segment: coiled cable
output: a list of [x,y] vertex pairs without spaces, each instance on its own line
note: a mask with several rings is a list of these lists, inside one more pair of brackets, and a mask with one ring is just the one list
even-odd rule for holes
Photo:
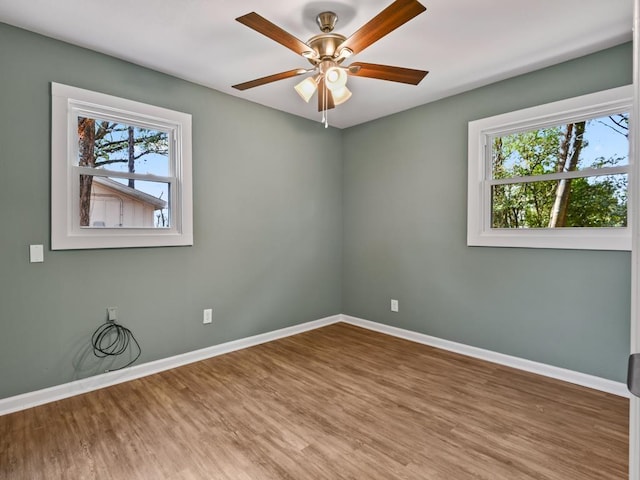
[[132,332],[127,328],[113,321],[109,321],[97,328],[92,337],[93,352],[96,357],[103,358],[120,355],[124,353],[130,348],[137,348],[137,355],[129,362],[123,366],[106,370],[106,372],[124,369],[134,363],[141,356],[141,347]]

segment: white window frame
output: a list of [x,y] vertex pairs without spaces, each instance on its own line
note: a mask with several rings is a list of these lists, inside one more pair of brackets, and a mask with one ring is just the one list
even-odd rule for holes
[[[468,122],[468,195],[467,218],[467,246],[476,246],[610,250],[631,250],[631,211],[627,216],[627,227],[612,228],[574,227],[561,228],[503,229],[491,228],[491,186],[501,182],[491,179],[491,147],[493,137],[580,121],[623,111],[631,112],[633,93],[631,85],[616,88]],[[628,173],[628,210],[632,204],[631,154],[629,156],[629,166],[598,169],[604,174]],[[574,173],[546,174],[550,181],[564,175],[568,178]],[[584,176],[584,171],[578,176]]]
[[[52,82],[52,157],[51,250],[106,248],[176,246],[193,245],[192,206],[192,172],[191,115],[126,99]],[[81,228],[79,210],[79,177],[81,173],[95,175],[98,170],[77,166],[78,152],[78,142],[77,129],[79,116],[105,119],[169,132],[170,154],[170,177],[157,177],[153,175],[100,171],[99,175],[132,178],[141,180],[170,182],[170,213],[171,219],[169,228]]]

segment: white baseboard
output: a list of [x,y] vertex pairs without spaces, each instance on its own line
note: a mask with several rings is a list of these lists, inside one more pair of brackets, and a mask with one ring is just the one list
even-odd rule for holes
[[329,325],[340,321],[340,314],[321,319],[229,342],[146,363],[128,368],[123,370],[110,372],[31,392],[6,398],[0,400],[0,416],[99,389],[139,378],[209,358],[239,350]]
[[415,332],[346,315],[340,315],[341,321],[371,330],[427,345],[495,363],[538,374],[624,397],[630,397],[626,384],[558,367],[495,352]]
[[594,376],[470,346],[407,330],[346,315],[336,315],[321,319],[229,342],[131,367],[120,371],[114,371],[16,396],[0,399],[0,416],[132,380],[188,364],[322,327],[339,322],[343,322],[404,339],[499,364],[580,385],[624,397],[630,396],[625,384]]

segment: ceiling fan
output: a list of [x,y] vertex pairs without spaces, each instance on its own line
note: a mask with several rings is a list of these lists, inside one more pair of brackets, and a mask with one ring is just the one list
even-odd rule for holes
[[318,111],[323,111],[323,122],[328,126],[326,111],[345,102],[352,96],[346,85],[348,76],[366,77],[415,85],[419,84],[428,72],[407,68],[359,62],[352,63],[348,66],[341,66],[345,60],[361,51],[426,10],[417,0],[396,0],[349,37],[333,32],[338,16],[333,12],[328,11],[320,13],[316,19],[322,33],[312,37],[305,43],[254,12],[238,17],[237,21],[279,43],[305,58],[311,63],[312,67],[289,70],[232,86],[239,90],[245,90],[273,82],[309,73],[314,73],[295,86],[297,92],[307,103],[318,90]]

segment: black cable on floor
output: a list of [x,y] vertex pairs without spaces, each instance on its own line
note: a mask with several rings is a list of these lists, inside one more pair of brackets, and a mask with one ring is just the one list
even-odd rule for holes
[[134,346],[137,350],[137,355],[128,363],[122,367],[105,370],[108,372],[123,369],[133,364],[141,356],[141,347],[131,331],[127,328],[113,321],[109,321],[97,328],[92,337],[93,352],[96,357],[103,358],[121,355]]

